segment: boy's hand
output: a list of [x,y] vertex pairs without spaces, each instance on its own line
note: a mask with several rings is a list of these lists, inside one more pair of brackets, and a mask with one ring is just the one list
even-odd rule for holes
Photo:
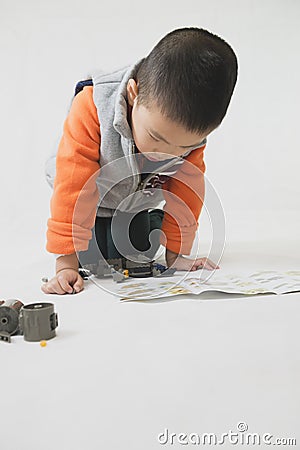
[[170,250],[166,250],[166,261],[168,267],[173,267],[180,271],[180,270],[185,271],[194,271],[201,268],[209,270],[219,269],[220,267],[215,264],[207,258],[203,257],[203,258],[190,259],[172,252]]
[[76,269],[69,268],[65,268],[60,270],[53,278],[46,283],[41,286],[41,290],[46,294],[63,294],[70,293],[68,294],[77,293],[84,289],[84,282],[82,278]]
[[42,285],[41,289],[44,293],[49,294],[62,294],[71,293],[69,294],[80,292],[83,288],[84,282],[78,271],[79,261],[78,263],[77,253],[66,255],[62,255],[56,259],[56,275],[49,281],[43,285]]

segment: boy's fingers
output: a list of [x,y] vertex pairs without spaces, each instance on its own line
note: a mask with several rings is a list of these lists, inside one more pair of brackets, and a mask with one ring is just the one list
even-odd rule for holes
[[204,268],[208,270],[211,270],[219,268],[219,266],[218,266],[211,261],[207,258],[201,258],[197,260],[196,260],[193,266],[194,267],[197,269]]
[[84,283],[82,278],[79,274],[75,284],[73,285],[75,279],[68,280],[63,274],[59,274],[54,277],[49,281],[41,286],[41,290],[46,294],[60,294],[58,295],[67,294],[72,294],[76,292],[80,292],[83,288]]
[[42,291],[46,294],[53,294],[51,293],[58,294],[63,294],[64,292],[60,287],[56,287],[50,282],[47,283],[41,287]]
[[198,259],[194,261],[193,268],[195,270],[205,267],[205,261],[204,263],[203,259]]
[[212,267],[215,268],[219,268],[219,266],[212,261],[207,258],[207,260]]
[[48,283],[46,283],[41,286],[41,290],[46,294],[48,294],[52,293],[52,292],[49,287]]
[[57,283],[63,291],[59,293],[67,293],[72,294],[73,292],[73,288],[63,275],[58,275],[57,278]]
[[217,269],[217,266],[210,264],[206,264],[205,263],[204,268],[208,270],[213,270]]
[[83,279],[79,279],[81,278],[80,276],[76,282],[73,287],[76,293],[81,291],[83,288],[84,282],[83,284]]
[[73,290],[72,293],[75,294],[80,292],[84,289],[83,285],[79,285],[77,284],[73,286]]
[[200,268],[201,266],[207,269],[211,269],[209,268],[215,269],[219,267],[220,266],[218,266],[210,260],[207,258],[203,258],[199,260],[199,264]]
[[76,284],[78,285],[74,285],[74,289],[76,293],[78,293],[83,290],[83,286]]
[[211,263],[205,262],[204,264],[204,268],[210,270],[212,270],[216,268],[216,267],[215,265]]
[[61,295],[66,293],[66,291],[64,289],[55,277],[53,279],[46,283],[41,286],[42,291],[46,294],[56,294]]
[[45,285],[42,285],[41,288],[42,291],[47,294],[48,293],[45,288]]

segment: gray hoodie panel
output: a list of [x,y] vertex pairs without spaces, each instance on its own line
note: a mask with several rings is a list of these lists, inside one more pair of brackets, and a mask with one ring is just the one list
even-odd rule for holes
[[140,180],[139,172],[134,151],[134,142],[131,130],[127,118],[127,81],[134,76],[141,61],[137,63],[111,73],[97,73],[92,76],[94,88],[93,89],[93,97],[97,110],[100,127],[101,144],[100,145],[100,165],[101,169],[97,181],[100,197],[97,215],[102,216],[112,215],[115,208],[127,209],[128,207],[121,208],[120,202],[131,194],[136,191]]

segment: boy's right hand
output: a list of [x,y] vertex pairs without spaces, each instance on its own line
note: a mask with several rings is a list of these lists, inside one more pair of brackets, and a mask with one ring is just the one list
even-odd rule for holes
[[63,294],[70,293],[70,294],[79,292],[83,290],[84,282],[78,271],[79,264],[77,254],[73,253],[74,254],[63,255],[59,256],[56,260],[56,275],[49,281],[43,285],[42,285],[41,289],[44,293],[49,294]]
[[84,289],[84,281],[76,269],[69,268],[65,268],[60,270],[52,279],[45,283],[41,286],[41,290],[46,294],[63,294],[70,293],[68,294],[77,293]]

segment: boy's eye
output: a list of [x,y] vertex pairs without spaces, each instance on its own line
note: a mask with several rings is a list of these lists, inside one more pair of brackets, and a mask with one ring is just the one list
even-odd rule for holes
[[149,132],[149,135],[154,141],[159,142],[159,139],[154,138]]

